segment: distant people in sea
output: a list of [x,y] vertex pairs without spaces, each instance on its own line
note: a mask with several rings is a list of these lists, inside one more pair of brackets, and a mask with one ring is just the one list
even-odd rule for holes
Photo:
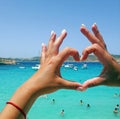
[[120,97],[120,94],[119,93],[115,93],[114,96],[115,97]]
[[88,109],[90,106],[90,104],[87,104]]
[[63,117],[65,112],[63,108],[60,113],[61,117],[62,115]]
[[119,104],[117,104],[114,109],[113,111],[114,113],[118,113],[119,111],[119,107],[120,109]]
[[85,63],[82,65],[82,69],[87,69],[87,63]]
[[55,99],[52,99],[52,104],[55,104]]
[[80,105],[83,105],[83,100],[80,100]]

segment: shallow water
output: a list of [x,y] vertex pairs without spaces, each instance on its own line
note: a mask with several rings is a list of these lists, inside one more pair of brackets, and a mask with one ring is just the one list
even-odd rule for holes
[[[114,96],[115,93],[120,94],[120,88],[116,87],[97,86],[99,87],[97,87],[91,88],[84,92],[75,91],[71,90],[60,90],[54,93],[46,95],[39,97],[28,114],[28,118],[31,119],[120,119],[120,111],[118,114],[114,114],[113,111],[116,104],[120,104],[120,96]],[[17,88],[19,86],[29,78],[35,72],[31,67],[38,63],[36,62],[23,62],[16,65],[0,65],[0,112],[5,105],[5,104],[9,99],[13,93]],[[76,66],[79,70],[73,70],[73,68],[74,67],[70,68],[61,67],[61,73],[63,78],[70,80],[77,81],[81,83],[88,79],[98,75],[102,69],[102,65],[99,63],[87,63],[87,69],[82,69],[83,63],[78,63],[68,62],[64,64],[72,64],[72,66]],[[65,110],[64,115],[59,114],[63,108]],[[80,104],[80,100],[82,100],[84,104]],[[54,99],[56,100],[53,104],[52,100]],[[87,104],[90,104],[90,107],[87,107]]]

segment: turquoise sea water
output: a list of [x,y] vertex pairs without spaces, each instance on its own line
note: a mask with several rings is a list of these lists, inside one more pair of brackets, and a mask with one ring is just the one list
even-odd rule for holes
[[[71,90],[60,90],[54,93],[46,95],[39,97],[31,109],[27,116],[28,116],[29,119],[120,119],[120,111],[118,114],[114,114],[113,111],[116,105],[119,104],[120,106],[120,96],[114,96],[115,93],[120,95],[120,88],[116,87],[97,86],[99,87],[97,87],[91,88],[84,92],[75,91]],[[17,88],[31,76],[31,75],[35,73],[35,72],[31,67],[38,63],[36,62],[23,62],[16,65],[0,65],[0,111],[2,110],[5,105],[6,101],[8,101],[11,96]],[[87,69],[83,69],[81,68],[83,64],[84,63],[76,63],[70,62],[68,63],[74,65],[72,66],[77,66],[78,70],[77,71],[70,68],[61,67],[61,73],[64,78],[67,79],[80,82],[82,83],[83,82],[87,79],[91,78],[98,75],[102,69],[102,65],[99,63],[87,63]],[[64,110],[64,115],[59,114],[63,108]],[[80,104],[80,100],[82,100],[84,104]],[[89,108],[88,109],[87,104],[91,104]],[[54,98],[55,102],[53,103],[52,101]]]

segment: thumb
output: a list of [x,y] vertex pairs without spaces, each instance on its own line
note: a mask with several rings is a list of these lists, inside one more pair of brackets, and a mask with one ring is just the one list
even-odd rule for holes
[[82,84],[80,84],[80,83],[67,80],[61,78],[60,83],[62,86],[62,88],[69,89],[77,90],[77,88],[82,86]]
[[102,77],[96,77],[92,79],[90,79],[86,81],[82,84],[82,87],[78,87],[77,90],[84,91],[88,88],[100,85],[102,85],[104,80]]

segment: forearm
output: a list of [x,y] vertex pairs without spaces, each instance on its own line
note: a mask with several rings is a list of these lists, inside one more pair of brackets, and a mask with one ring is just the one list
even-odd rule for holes
[[[34,97],[34,89],[29,86],[29,81],[28,81],[25,83],[19,88],[17,90],[9,101],[10,102],[11,102],[18,106],[19,107],[27,114],[27,113],[32,105],[36,99],[38,97]],[[17,108],[10,104],[7,104],[1,113],[0,118],[1,119],[24,119],[24,117],[22,113]]]
[[[117,75],[116,80],[116,86],[120,86],[120,64],[116,62],[114,66],[115,66],[115,70],[113,72],[115,71],[115,75]],[[114,77],[115,77],[115,76],[114,75]]]

